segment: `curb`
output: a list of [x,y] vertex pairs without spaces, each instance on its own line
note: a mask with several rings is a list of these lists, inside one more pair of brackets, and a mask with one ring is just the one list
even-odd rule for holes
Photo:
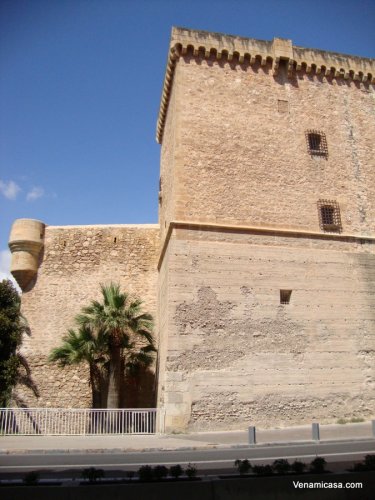
[[317,446],[327,444],[372,441],[375,449],[375,438],[371,437],[368,438],[353,438],[342,440],[333,440],[315,441],[311,440],[288,442],[275,442],[259,443],[254,445],[244,444],[209,444],[175,447],[169,447],[129,448],[90,448],[34,449],[0,449],[0,456],[7,455],[34,455],[77,454],[110,454],[133,453],[166,452],[199,451],[203,451],[209,449],[258,449],[270,447],[300,446],[313,445]]

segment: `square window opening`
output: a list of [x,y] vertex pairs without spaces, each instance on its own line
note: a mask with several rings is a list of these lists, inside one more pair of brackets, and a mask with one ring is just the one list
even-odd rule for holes
[[286,100],[278,100],[278,112],[281,113],[288,113],[289,109],[289,102]]
[[290,302],[292,291],[293,290],[280,290],[280,304],[289,304]]

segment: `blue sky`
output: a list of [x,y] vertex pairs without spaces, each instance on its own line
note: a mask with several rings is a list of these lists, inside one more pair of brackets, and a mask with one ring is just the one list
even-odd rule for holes
[[0,9],[0,277],[7,273],[8,262],[7,242],[12,220],[22,217],[39,219],[50,225],[124,223],[157,223],[157,199],[160,147],[155,140],[156,123],[167,55],[170,30],[173,25],[269,40],[276,36],[290,38],[298,45],[375,58],[375,0],[203,0],[182,1],[178,0],[1,0]]

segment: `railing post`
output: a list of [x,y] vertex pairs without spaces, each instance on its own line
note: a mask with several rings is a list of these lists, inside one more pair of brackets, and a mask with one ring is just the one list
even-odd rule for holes
[[9,410],[7,409],[5,409],[1,411],[5,413],[5,416],[4,421],[5,419],[4,428],[4,433],[5,435],[9,434],[8,431],[7,426],[8,418],[8,414]]
[[320,441],[320,432],[319,423],[312,423],[312,439],[315,441]]
[[44,435],[47,435],[47,423],[48,413],[48,409],[45,409],[44,416]]
[[375,438],[375,420],[372,420],[372,434]]
[[249,426],[248,429],[248,439],[249,445],[255,445],[256,443],[256,427],[254,426]]

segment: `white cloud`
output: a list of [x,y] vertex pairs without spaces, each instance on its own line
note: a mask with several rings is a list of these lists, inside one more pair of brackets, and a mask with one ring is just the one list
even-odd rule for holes
[[7,183],[0,180],[0,192],[7,198],[11,200],[17,199],[16,198],[18,194],[21,189],[14,181],[10,181]]
[[44,189],[41,187],[34,187],[27,193],[26,200],[29,201],[34,201],[44,195]]
[[19,285],[17,283],[13,277],[10,273],[11,256],[11,252],[8,250],[4,250],[0,251],[0,281],[5,280],[3,279],[8,279],[12,282],[19,293],[21,292]]

